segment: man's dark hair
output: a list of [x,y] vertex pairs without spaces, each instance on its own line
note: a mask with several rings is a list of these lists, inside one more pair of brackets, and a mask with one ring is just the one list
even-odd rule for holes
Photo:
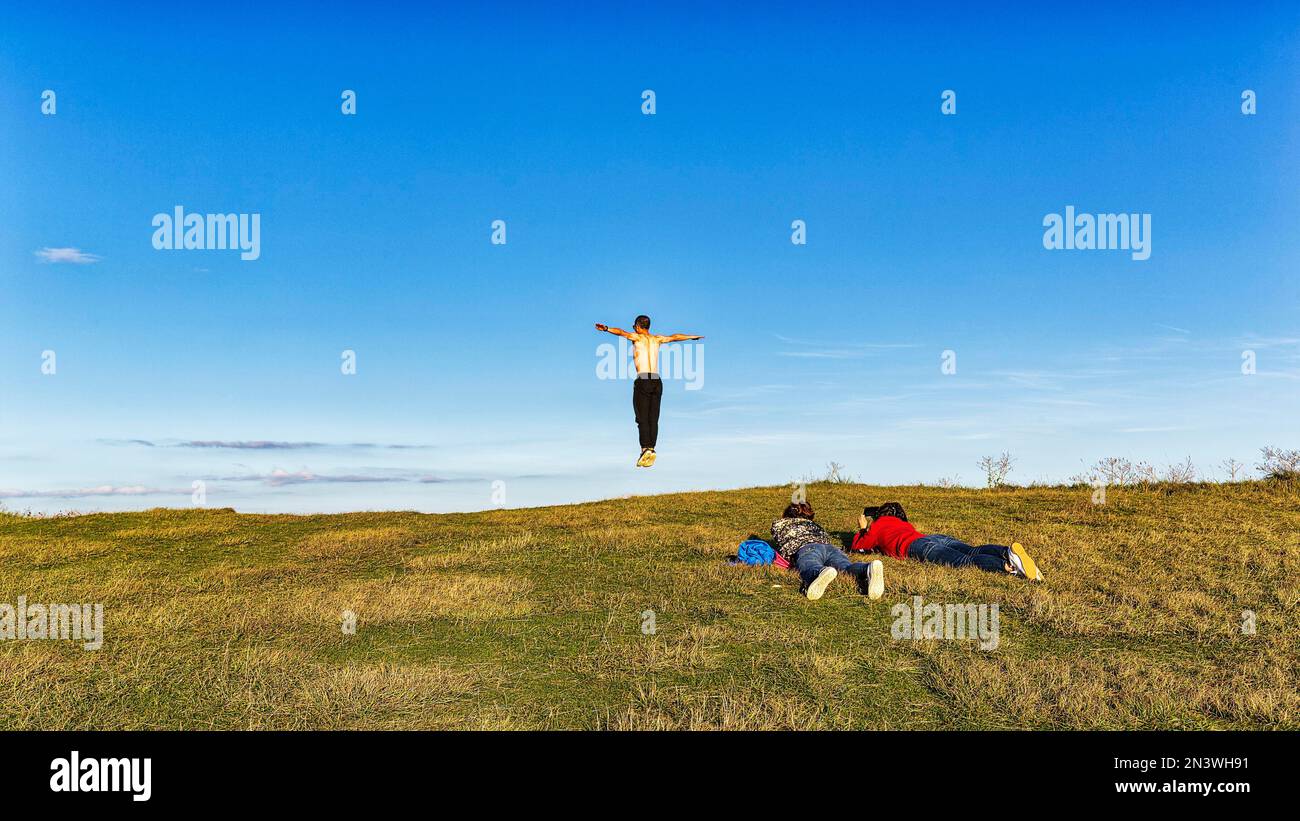
[[651,321],[649,317],[645,315],[639,315],[634,322],[634,328],[646,330],[650,328]]
[[806,502],[796,502],[787,506],[783,513],[783,518],[799,518],[811,520],[814,519],[814,512],[811,506]]

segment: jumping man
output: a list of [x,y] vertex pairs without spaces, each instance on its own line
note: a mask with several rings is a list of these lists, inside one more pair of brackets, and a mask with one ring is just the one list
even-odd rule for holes
[[640,442],[641,454],[636,463],[638,467],[649,467],[654,465],[662,391],[662,382],[659,374],[658,357],[660,345],[665,343],[703,339],[703,336],[679,334],[665,336],[651,334],[649,330],[651,321],[648,316],[642,315],[636,318],[632,332],[599,324],[594,325],[598,331],[607,332],[624,338],[632,342],[637,373],[633,391],[633,404]]

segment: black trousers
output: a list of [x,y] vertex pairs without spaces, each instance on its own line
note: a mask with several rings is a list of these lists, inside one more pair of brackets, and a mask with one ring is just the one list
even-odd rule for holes
[[634,380],[633,397],[633,404],[641,448],[653,448],[657,445],[658,425],[663,388],[661,379],[656,375],[648,377],[640,375]]

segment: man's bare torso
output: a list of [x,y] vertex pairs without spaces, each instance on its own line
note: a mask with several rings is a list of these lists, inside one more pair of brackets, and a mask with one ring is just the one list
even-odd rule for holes
[[635,366],[638,374],[659,373],[658,359],[660,347],[667,337],[636,331],[629,336],[633,345]]

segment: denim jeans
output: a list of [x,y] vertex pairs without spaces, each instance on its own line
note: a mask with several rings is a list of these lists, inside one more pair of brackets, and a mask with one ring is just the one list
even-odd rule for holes
[[857,576],[867,572],[870,564],[863,562],[852,562],[842,550],[825,543],[811,543],[799,549],[795,555],[795,566],[800,576],[805,589],[822,571],[825,567],[832,567],[841,572],[846,571],[852,575]]
[[958,567],[975,566],[990,572],[1005,573],[1009,557],[1009,548],[1003,545],[987,544],[976,547],[950,536],[938,534],[924,536],[912,542],[908,548],[906,557],[922,561]]

